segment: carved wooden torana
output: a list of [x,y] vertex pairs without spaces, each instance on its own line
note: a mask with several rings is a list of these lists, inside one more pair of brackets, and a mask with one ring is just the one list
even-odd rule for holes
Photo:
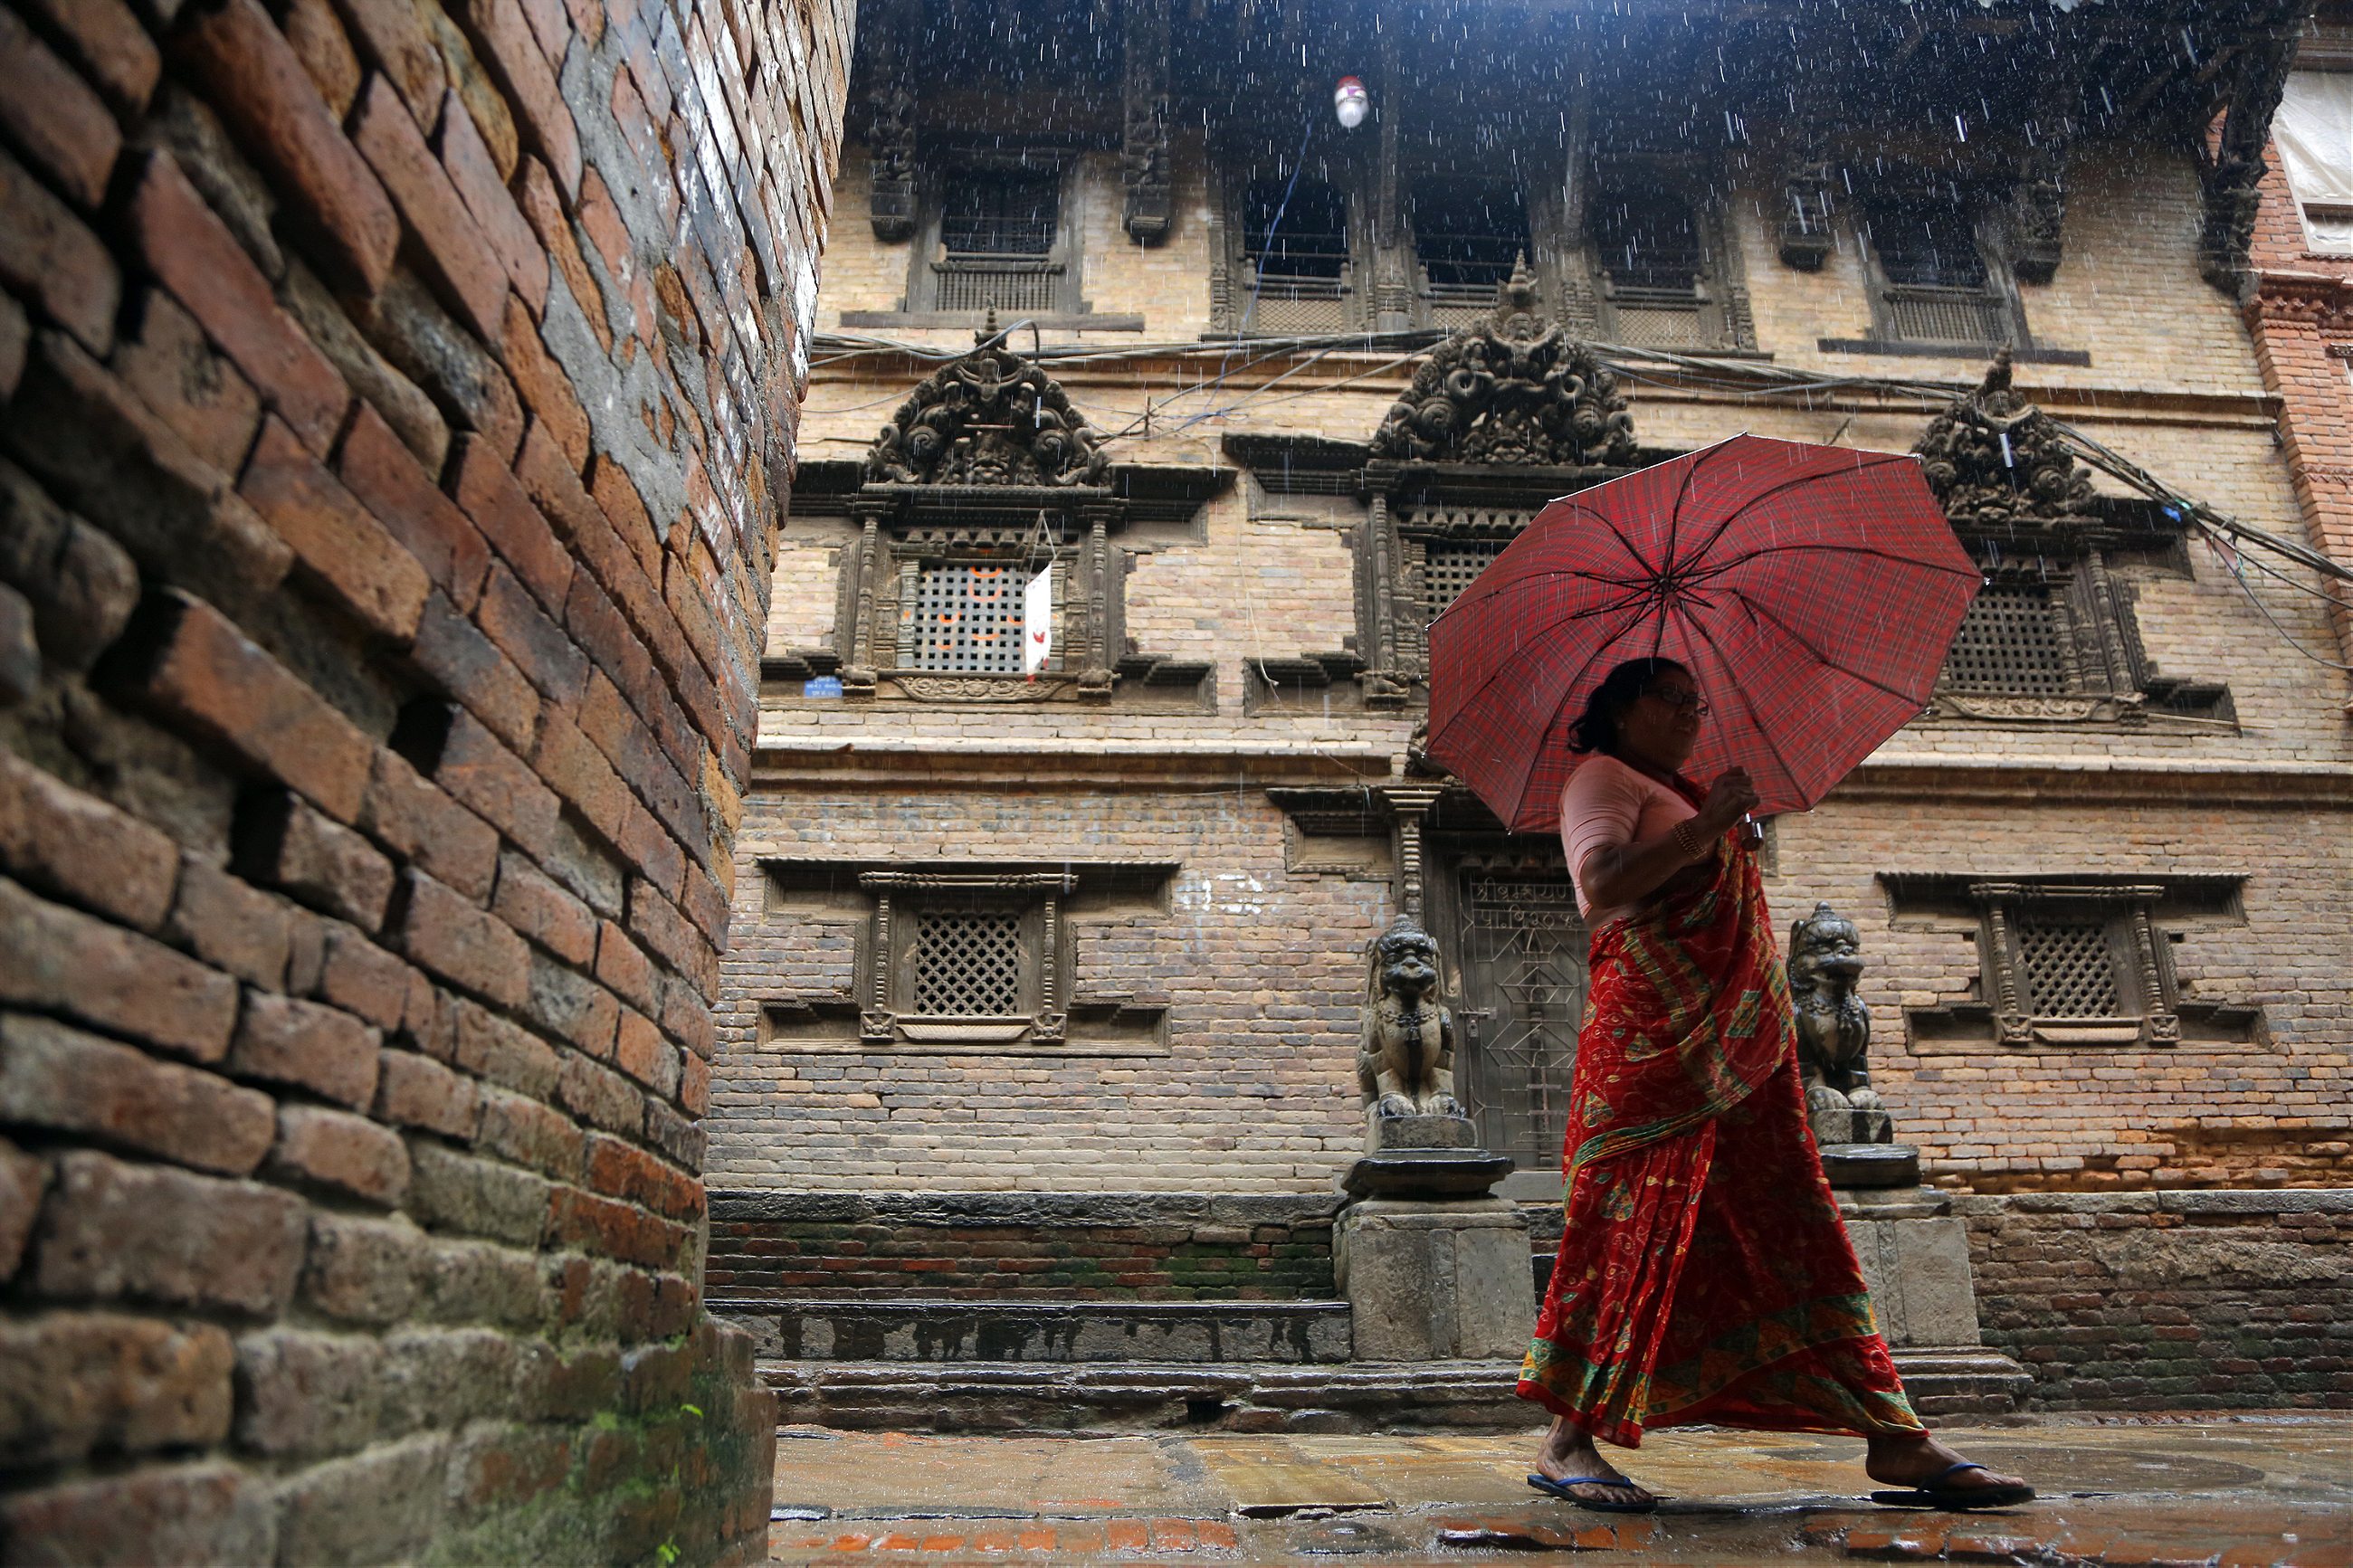
[[991,310],[972,351],[925,378],[879,434],[866,457],[866,476],[872,482],[995,486],[1098,486],[1103,483],[1109,459],[1097,448],[1102,438],[1071,406],[1061,388],[1041,367],[1008,348]]
[[1523,255],[1485,321],[1459,331],[1434,350],[1383,422],[1371,445],[1374,458],[1396,460],[1571,467],[1631,464],[1634,455],[1631,415],[1613,374],[1544,312],[1536,283]]
[[1914,449],[1922,458],[1926,482],[1954,525],[1966,531],[2044,525],[2085,515],[2094,499],[2089,479],[2065,447],[2048,415],[2013,391],[2010,353],[1998,353],[1980,387],[1958,398],[1933,421]]

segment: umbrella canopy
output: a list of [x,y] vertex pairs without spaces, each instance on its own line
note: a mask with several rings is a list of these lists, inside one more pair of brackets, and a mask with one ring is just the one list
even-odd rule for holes
[[1600,680],[1621,661],[1656,655],[1685,665],[1712,710],[1687,772],[1703,782],[1734,764],[1750,769],[1766,813],[1809,807],[1922,708],[1982,574],[1954,535],[1912,457],[1742,436],[1551,502],[1430,627],[1431,708],[1428,753],[1461,778],[1515,832],[1551,830],[1565,782],[1581,758],[1568,749],[1568,731]]

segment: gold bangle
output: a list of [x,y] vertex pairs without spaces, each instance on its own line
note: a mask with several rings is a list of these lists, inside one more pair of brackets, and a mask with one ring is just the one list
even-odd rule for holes
[[1710,851],[1695,837],[1691,830],[1689,820],[1676,822],[1671,828],[1671,836],[1688,859],[1695,863],[1707,858]]

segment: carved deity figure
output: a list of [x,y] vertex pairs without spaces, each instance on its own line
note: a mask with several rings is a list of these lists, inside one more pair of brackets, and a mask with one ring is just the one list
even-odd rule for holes
[[1436,1000],[1441,980],[1436,941],[1409,916],[1400,914],[1369,946],[1368,984],[1358,1065],[1359,1081],[1371,1121],[1406,1116],[1461,1116],[1464,1112],[1453,1094],[1452,1057],[1455,1032],[1450,1012]]
[[1894,1131],[1884,1103],[1871,1086],[1866,1056],[1869,1040],[1869,1014],[1855,993],[1863,967],[1858,929],[1826,904],[1819,902],[1812,915],[1792,925],[1787,967],[1810,1123],[1818,1144],[1891,1142]]
[[1925,479],[1955,526],[1978,529],[2031,527],[2084,515],[2094,504],[2093,488],[2046,413],[2014,391],[2010,351],[1999,351],[1979,388],[1958,398],[1932,422],[1914,450],[1923,458]]

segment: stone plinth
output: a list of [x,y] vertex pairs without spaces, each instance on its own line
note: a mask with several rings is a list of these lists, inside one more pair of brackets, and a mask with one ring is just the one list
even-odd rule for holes
[[1835,1189],[1883,1188],[1913,1188],[1920,1185],[1919,1151],[1913,1145],[1887,1142],[1823,1143],[1818,1148],[1825,1173]]
[[1966,1227],[1951,1212],[1951,1198],[1926,1187],[1861,1188],[1840,1191],[1841,1209],[1873,1301],[1881,1331],[1892,1348],[1973,1346],[1980,1343]]
[[1334,1247],[1336,1279],[1350,1304],[1356,1360],[1385,1362],[1521,1358],[1525,1352],[1535,1320],[1527,1228],[1514,1204],[1484,1196],[1451,1202],[1371,1197],[1348,1205],[1335,1223]]
[[1485,1196],[1496,1182],[1512,1173],[1515,1164],[1509,1157],[1493,1154],[1478,1146],[1475,1127],[1466,1117],[1451,1115],[1415,1115],[1373,1119],[1367,1125],[1366,1155],[1356,1162],[1341,1181],[1342,1189],[1352,1197],[1458,1199]]

